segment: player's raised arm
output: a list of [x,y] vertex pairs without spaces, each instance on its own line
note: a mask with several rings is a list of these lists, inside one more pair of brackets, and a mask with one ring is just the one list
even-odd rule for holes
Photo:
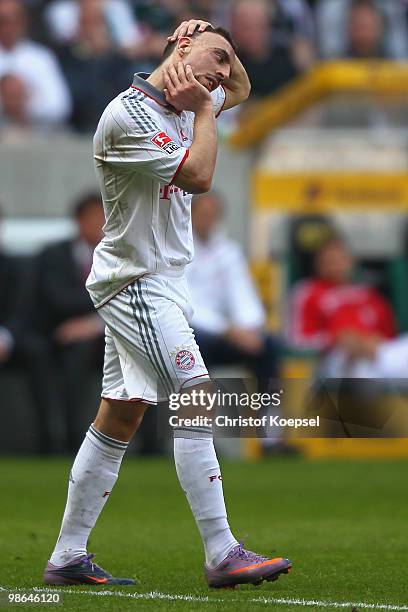
[[190,65],[184,66],[182,62],[178,62],[177,66],[171,65],[163,67],[166,100],[177,109],[189,110],[195,113],[194,132],[193,142],[189,150],[189,155],[177,176],[175,185],[192,193],[203,193],[210,190],[215,167],[217,147],[217,137],[213,103],[210,93],[194,76]]
[[247,74],[241,62],[237,56],[235,56],[235,61],[232,68],[230,77],[222,83],[226,95],[226,99],[223,107],[223,111],[238,105],[247,99],[251,90],[251,85]]

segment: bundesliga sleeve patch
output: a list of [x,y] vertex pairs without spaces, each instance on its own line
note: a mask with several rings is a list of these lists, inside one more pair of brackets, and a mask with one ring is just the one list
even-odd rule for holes
[[158,132],[151,140],[157,147],[163,150],[170,155],[174,152],[181,148],[164,132]]

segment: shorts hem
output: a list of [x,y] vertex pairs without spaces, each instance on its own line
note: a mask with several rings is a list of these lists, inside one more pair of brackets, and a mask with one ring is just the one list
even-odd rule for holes
[[[206,373],[192,377],[184,381],[181,385],[179,391],[181,391],[185,385],[195,379],[202,378],[206,377],[210,382],[211,378],[208,372]],[[194,385],[189,385],[188,388],[191,386],[193,386]]]
[[137,402],[141,402],[150,405],[157,405],[158,401],[149,400],[141,398],[123,398],[113,397],[105,395],[101,395],[101,398],[111,400],[118,401]]

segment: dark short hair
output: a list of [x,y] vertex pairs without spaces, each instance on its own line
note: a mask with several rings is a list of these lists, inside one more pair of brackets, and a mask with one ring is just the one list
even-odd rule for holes
[[80,218],[82,214],[86,211],[86,209],[92,205],[96,202],[101,206],[103,205],[101,195],[99,192],[91,191],[84,194],[77,199],[74,204],[72,208],[72,213],[74,218],[76,219]]
[[[204,33],[210,33],[217,34],[226,39],[232,47],[235,53],[237,51],[237,47],[230,33],[225,29],[221,27],[217,27],[207,26],[205,30],[201,32],[197,29],[200,26],[196,26],[196,30],[190,38],[195,38],[199,36]],[[169,57],[172,53],[177,44],[177,40],[175,41],[169,41],[164,49],[161,60],[162,62]]]

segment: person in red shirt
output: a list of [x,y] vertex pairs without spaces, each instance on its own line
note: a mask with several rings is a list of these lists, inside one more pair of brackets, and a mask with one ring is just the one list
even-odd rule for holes
[[290,345],[295,347],[318,350],[324,356],[320,369],[326,377],[364,377],[372,375],[372,361],[365,358],[360,349],[361,345],[377,344],[392,338],[397,334],[392,307],[376,289],[353,281],[354,260],[346,244],[341,238],[335,237],[324,243],[317,252],[315,258],[315,276],[297,283],[294,288],[290,300],[290,313],[287,334]]

